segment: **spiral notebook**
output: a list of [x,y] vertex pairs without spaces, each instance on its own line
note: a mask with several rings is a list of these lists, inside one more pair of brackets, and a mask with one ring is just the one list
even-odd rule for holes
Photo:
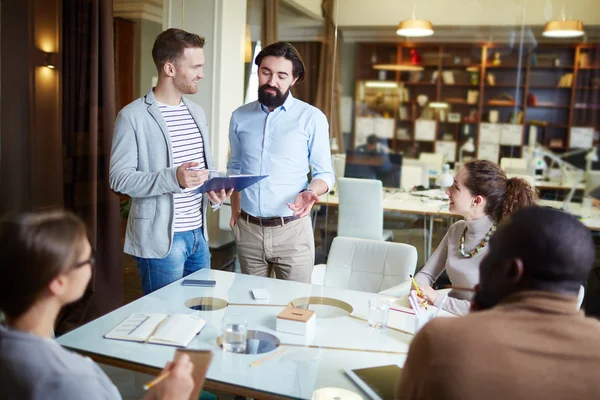
[[131,315],[104,336],[106,339],[110,339],[160,344],[181,347],[186,347],[202,329],[206,323],[203,319],[197,317],[192,315],[182,314],[174,314],[170,315],[155,313],[136,313]]
[[356,369],[346,369],[345,372],[372,400],[381,400],[394,399],[396,386],[398,380],[402,369],[397,365],[393,364],[384,366]]

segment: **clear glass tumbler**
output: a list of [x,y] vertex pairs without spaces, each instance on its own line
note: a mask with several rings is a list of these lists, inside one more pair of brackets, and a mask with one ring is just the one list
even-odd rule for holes
[[237,315],[230,315],[224,317],[222,321],[222,346],[224,351],[239,353],[245,353],[247,344],[247,321],[245,317]]
[[373,297],[369,301],[368,325],[373,328],[378,329],[386,327],[388,320],[390,304],[388,300],[377,297]]

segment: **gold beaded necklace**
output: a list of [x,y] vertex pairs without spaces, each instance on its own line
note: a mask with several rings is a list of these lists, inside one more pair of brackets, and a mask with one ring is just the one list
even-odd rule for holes
[[466,258],[470,258],[474,256],[483,250],[496,230],[496,221],[494,223],[484,238],[475,249],[467,253],[466,254],[464,249],[465,243],[465,237],[469,227],[465,227],[460,240],[459,246],[461,255]]

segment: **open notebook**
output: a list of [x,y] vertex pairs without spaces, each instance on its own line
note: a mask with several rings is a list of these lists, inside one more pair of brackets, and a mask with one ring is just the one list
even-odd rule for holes
[[182,347],[186,347],[200,331],[206,323],[203,319],[191,315],[181,314],[174,314],[170,315],[155,313],[137,313],[131,315],[104,336],[105,338],[110,339],[161,344]]

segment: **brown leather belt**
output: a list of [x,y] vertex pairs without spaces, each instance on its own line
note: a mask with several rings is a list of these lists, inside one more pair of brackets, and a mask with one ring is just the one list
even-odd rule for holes
[[288,223],[297,219],[295,216],[281,217],[277,217],[261,218],[252,216],[248,214],[242,209],[240,216],[245,220],[250,223],[258,225],[265,227],[269,227],[282,226]]

